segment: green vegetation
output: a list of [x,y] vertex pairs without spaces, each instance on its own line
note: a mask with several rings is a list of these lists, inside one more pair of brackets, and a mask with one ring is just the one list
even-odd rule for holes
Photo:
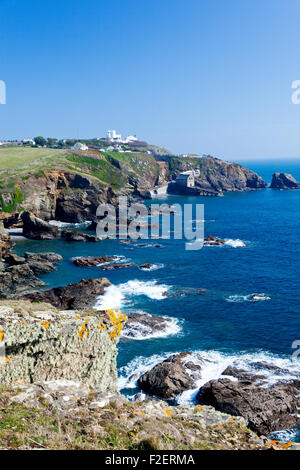
[[24,147],[13,146],[11,147],[0,147],[0,171],[21,166],[40,159],[47,157],[53,157],[59,155],[63,150],[55,149],[44,148]]
[[9,213],[13,212],[19,208],[19,206],[23,201],[23,195],[19,188],[16,187],[13,191],[9,193],[8,197],[8,201],[5,201],[1,193],[0,196],[0,206],[2,211],[5,212]]

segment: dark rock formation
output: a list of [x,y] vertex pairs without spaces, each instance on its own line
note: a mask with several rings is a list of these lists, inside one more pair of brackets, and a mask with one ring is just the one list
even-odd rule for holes
[[224,244],[225,244],[225,240],[217,238],[211,235],[204,239],[204,246],[218,246]]
[[149,263],[144,263],[140,265],[139,268],[143,270],[150,270],[153,266],[153,264]]
[[134,314],[136,313],[128,315],[124,328],[123,327],[122,336],[128,338],[138,338],[140,339],[144,337],[150,336],[154,336],[158,333],[159,334],[164,332],[169,326],[171,319],[165,317],[161,317],[156,315],[140,314]]
[[299,402],[300,380],[294,380],[288,383],[283,382],[279,382],[269,387],[263,374],[256,375],[246,371],[237,369],[233,367],[228,367],[223,373],[224,376],[232,376],[236,380],[232,380],[226,377],[210,381],[200,388],[197,399],[200,404],[211,405],[220,411],[234,415],[242,416],[249,421],[249,427],[259,434],[267,435],[271,432],[291,428],[296,428],[300,421],[297,415],[297,409]]
[[116,270],[124,268],[133,267],[137,266],[136,265],[135,263],[113,263],[109,264],[102,265],[99,267],[103,270]]
[[96,298],[104,293],[105,288],[111,285],[110,281],[105,278],[100,278],[98,279],[90,279],[86,280],[84,279],[77,283],[68,285],[66,286],[53,288],[42,291],[29,293],[23,296],[21,298],[35,302],[44,302],[49,303],[54,306],[61,309],[91,309],[95,304]]
[[23,223],[23,235],[27,238],[38,240],[46,240],[55,239],[60,237],[60,233],[57,228],[52,226],[47,222],[37,217],[33,214],[29,212],[24,211],[21,216]]
[[50,263],[62,261],[63,257],[60,255],[56,253],[52,252],[45,252],[37,253],[25,252],[25,258],[26,262],[34,262],[32,261],[39,262],[52,262]]
[[270,187],[270,188],[275,189],[299,189],[300,187],[300,183],[298,183],[294,177],[290,174],[284,173],[274,173],[272,177],[272,181]]
[[45,286],[45,283],[38,279],[27,263],[9,267],[4,271],[0,272],[0,298],[11,298],[15,296],[31,290],[36,288]]
[[87,234],[87,233],[69,230],[63,230],[61,233],[62,238],[64,238],[68,241],[73,242],[87,242],[85,241],[92,242],[96,242],[101,241],[101,239],[93,235]]
[[101,265],[101,264],[110,262],[114,261],[117,257],[102,255],[104,256],[92,257],[79,257],[74,259],[73,262],[76,266],[86,267],[97,266]]
[[[141,376],[138,380],[138,385],[143,391],[156,396],[167,399],[172,398],[184,391],[192,388],[195,384],[195,377],[200,377],[201,365],[197,365],[189,359],[190,353],[186,352],[183,352],[168,359],[158,364]],[[207,362],[203,359],[199,358],[198,362]]]

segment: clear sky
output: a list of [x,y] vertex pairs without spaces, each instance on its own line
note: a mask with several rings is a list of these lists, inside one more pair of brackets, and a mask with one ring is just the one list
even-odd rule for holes
[[0,105],[0,139],[32,137],[36,135],[77,138],[103,136],[107,129],[114,128],[123,134],[132,133],[149,142],[164,146],[177,153],[195,152],[212,154],[227,159],[300,157],[300,105],[291,104],[292,82],[300,78],[300,0],[22,0],[0,0],[0,79],[7,83],[7,105]]

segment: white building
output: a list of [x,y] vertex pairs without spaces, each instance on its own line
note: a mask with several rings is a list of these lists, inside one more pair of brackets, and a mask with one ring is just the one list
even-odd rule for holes
[[177,176],[176,181],[177,184],[181,186],[188,187],[193,187],[195,186],[194,173],[193,171],[187,171],[182,173],[181,173]]
[[116,130],[108,130],[107,133],[107,140],[111,142],[122,143],[124,144],[133,142],[138,141],[138,138],[136,136],[132,135],[127,136],[125,139],[122,139],[122,134],[118,134]]
[[72,148],[75,150],[79,150],[84,151],[88,150],[88,146],[80,142],[77,142]]
[[121,134],[117,134],[116,130],[108,130],[107,133],[107,140],[113,142],[117,142],[121,143],[122,141],[122,136]]
[[28,144],[35,145],[35,141],[33,139],[29,138],[25,139],[24,138],[21,142],[23,143],[21,144]]

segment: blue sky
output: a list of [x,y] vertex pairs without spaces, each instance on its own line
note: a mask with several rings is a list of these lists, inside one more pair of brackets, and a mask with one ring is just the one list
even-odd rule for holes
[[0,139],[28,137],[38,135],[58,137],[92,137],[104,135],[107,129],[114,128],[123,133],[132,133],[149,142],[164,146],[177,153],[195,152],[212,154],[227,159],[243,159],[300,157],[300,105],[293,105],[291,99],[291,83],[300,78],[299,46],[300,42],[300,0],[294,0],[76,0],[0,0],[0,80],[5,80],[7,88],[7,105],[0,105]]

